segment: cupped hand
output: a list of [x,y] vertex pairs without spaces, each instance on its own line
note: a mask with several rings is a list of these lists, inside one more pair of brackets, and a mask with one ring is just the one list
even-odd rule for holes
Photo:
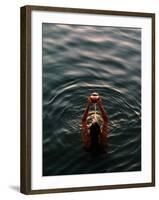
[[90,103],[91,105],[92,101],[91,98],[92,97],[88,96],[88,103]]
[[93,103],[98,103],[99,99],[100,101],[100,96],[95,96],[91,95],[89,98],[92,104]]

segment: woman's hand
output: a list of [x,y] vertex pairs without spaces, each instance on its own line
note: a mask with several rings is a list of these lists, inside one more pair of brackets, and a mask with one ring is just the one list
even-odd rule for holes
[[100,96],[97,102],[98,105],[102,105],[102,100]]
[[89,96],[89,101],[91,101],[91,103],[98,103],[99,99],[100,101],[100,96],[98,95],[93,95]]
[[88,96],[88,103],[91,104],[92,102],[91,98],[92,97]]

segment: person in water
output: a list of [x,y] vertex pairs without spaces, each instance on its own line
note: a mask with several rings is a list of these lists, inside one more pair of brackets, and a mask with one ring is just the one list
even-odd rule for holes
[[[98,152],[105,149],[107,145],[108,124],[108,116],[105,110],[104,109],[101,99],[101,97],[96,93],[92,93],[94,94],[88,97],[88,101],[82,118],[82,131],[83,141],[85,149]],[[89,110],[91,105],[95,103],[98,106],[100,111],[100,115],[102,119],[102,124],[100,124],[99,120],[97,117],[96,113],[94,114],[92,118],[92,121],[89,126],[88,122]]]

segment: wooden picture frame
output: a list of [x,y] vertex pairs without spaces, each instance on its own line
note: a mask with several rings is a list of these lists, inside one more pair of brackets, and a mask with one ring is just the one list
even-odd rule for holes
[[[40,6],[25,6],[21,8],[21,182],[20,189],[22,193],[27,194],[55,193],[62,192],[69,192],[95,190],[116,189],[121,188],[142,187],[146,187],[155,186],[155,14],[151,13],[128,12],[118,11],[99,10],[87,9],[67,8],[63,8]],[[38,58],[34,58],[33,50],[32,46],[36,35],[33,36],[33,29],[36,22],[33,22],[33,13],[38,13],[36,17],[45,15],[43,13],[54,13],[60,16],[60,21],[63,16],[63,24],[68,24],[67,20],[65,21],[66,16],[71,20],[71,15],[78,15],[79,18],[84,15],[91,19],[91,17],[109,17],[121,18],[121,22],[125,17],[129,18],[138,20],[139,19],[144,19],[148,21],[147,26],[149,29],[148,41],[142,41],[142,45],[149,41],[149,48],[148,53],[150,53],[149,58],[149,65],[148,67],[151,72],[150,81],[144,86],[148,86],[149,89],[148,94],[148,98],[151,100],[147,106],[151,112],[150,116],[151,118],[148,123],[150,124],[148,131],[148,141],[150,138],[148,154],[150,157],[150,165],[148,170],[148,174],[149,178],[142,182],[135,181],[125,182],[123,184],[122,180],[120,185],[119,180],[114,183],[108,183],[104,184],[103,182],[96,184],[95,183],[91,184],[73,186],[73,181],[70,187],[71,183],[65,186],[61,183],[61,187],[52,185],[52,187],[45,187],[41,186],[38,188],[33,188],[34,171],[32,166],[33,162],[32,152],[34,148],[34,144],[33,140],[35,140],[34,136],[33,121],[32,111],[35,105],[32,101],[33,95],[33,87],[34,77],[36,72],[33,73],[34,68],[34,64],[33,60]],[[54,17],[51,17],[52,23],[54,23]],[[56,176],[51,176],[50,179],[54,179]],[[65,176],[66,181],[67,183],[68,176]],[[93,176],[87,174],[88,178]],[[80,175],[76,176],[78,181]],[[144,56],[147,54],[145,53],[142,58],[142,63]],[[42,156],[42,152],[39,152],[40,156]],[[142,113],[146,114],[146,110]],[[142,149],[143,153],[146,149]],[[112,24],[112,26],[118,26],[113,24]],[[124,26],[119,24],[120,27]],[[66,14],[72,14],[69,16]],[[107,25],[111,27],[111,24]],[[146,70],[142,68],[141,70]],[[58,175],[56,177],[58,180]],[[145,172],[145,176],[147,175]]]

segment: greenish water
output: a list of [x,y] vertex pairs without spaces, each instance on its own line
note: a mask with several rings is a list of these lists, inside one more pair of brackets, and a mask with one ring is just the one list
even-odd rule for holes
[[[141,29],[112,27],[83,26],[77,25],[68,25],[50,24],[44,23],[42,28],[43,58],[43,176],[57,175],[80,174],[98,173],[107,172],[118,172],[137,171],[141,170]],[[98,92],[101,96],[109,117],[109,124],[108,147],[107,153],[97,156],[93,156],[83,148],[81,133],[81,118],[86,104],[87,98],[92,92]]]

